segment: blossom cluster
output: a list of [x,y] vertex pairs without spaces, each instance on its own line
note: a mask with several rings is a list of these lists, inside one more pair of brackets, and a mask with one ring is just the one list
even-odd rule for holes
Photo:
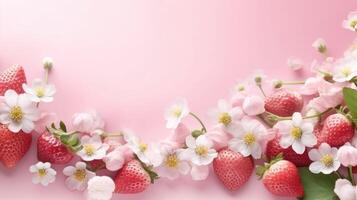
[[[115,172],[122,170],[127,163],[132,160],[137,160],[152,173],[156,173],[160,177],[172,180],[176,179],[183,175],[190,175],[193,180],[205,180],[209,174],[209,167],[222,149],[228,149],[242,156],[258,160],[266,157],[268,143],[276,139],[281,149],[291,149],[294,155],[307,155],[309,160],[308,169],[315,174],[336,174],[339,178],[335,184],[334,192],[341,200],[356,199],[357,189],[351,169],[357,165],[357,137],[355,136],[354,119],[350,117],[351,109],[347,108],[343,93],[344,88],[356,89],[357,65],[357,43],[353,44],[345,53],[343,57],[338,59],[328,56],[326,42],[322,39],[318,39],[312,45],[323,57],[323,61],[314,61],[310,67],[313,75],[302,81],[287,81],[272,79],[262,73],[258,73],[248,79],[237,84],[229,98],[219,100],[216,107],[209,112],[212,122],[209,127],[192,111],[185,99],[178,99],[165,111],[166,126],[172,133],[159,142],[151,143],[143,140],[131,130],[122,130],[118,132],[106,132],[105,123],[96,111],[77,113],[73,116],[71,127],[75,132],[66,135],[75,135],[80,138],[74,142],[79,148],[72,153],[82,159],[72,166],[68,166],[63,169],[63,173],[67,178],[65,182],[68,188],[72,190],[85,191],[88,199],[110,199],[114,191],[118,190],[118,185],[110,176],[98,176],[96,172],[103,169]],[[18,94],[10,89],[5,94],[5,100],[0,108],[0,123],[7,124],[9,129],[14,132],[20,131],[31,132],[35,126],[33,122],[39,119],[35,103],[42,102],[48,102],[53,101],[54,87],[40,81],[35,81],[32,86],[22,85],[26,94]],[[318,135],[318,128],[328,117],[337,113],[347,118],[349,122],[343,122],[345,127],[352,123],[353,130],[352,135],[340,144]],[[30,167],[30,172],[34,173],[33,182],[47,185],[55,180],[56,172],[51,166],[50,162],[40,162]],[[357,31],[357,15],[354,11],[342,25],[346,28],[353,31]],[[278,93],[286,94],[287,108],[280,109],[274,102],[280,99],[268,97]],[[294,70],[299,70],[305,66],[300,59],[292,57],[288,61],[288,65]],[[185,121],[189,116],[198,121],[200,128],[190,128]],[[342,168],[347,168],[350,178],[346,179],[340,172]],[[62,132],[69,133],[66,128],[62,128]],[[59,131],[54,128],[48,132]]]

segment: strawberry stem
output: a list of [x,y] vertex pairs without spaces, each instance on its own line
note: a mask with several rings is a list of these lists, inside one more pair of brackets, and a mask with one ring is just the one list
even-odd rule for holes
[[354,177],[352,169],[352,166],[349,166],[348,168],[348,172],[349,178],[351,181],[352,185],[356,185],[355,177]]
[[200,123],[202,127],[202,131],[205,133],[207,132],[207,130],[204,124],[200,118],[195,114],[192,112],[188,113]]

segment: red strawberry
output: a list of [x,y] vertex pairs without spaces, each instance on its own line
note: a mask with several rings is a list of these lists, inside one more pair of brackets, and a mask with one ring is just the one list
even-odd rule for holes
[[38,160],[44,162],[49,162],[53,164],[66,164],[72,160],[73,156],[73,155],[65,145],[57,138],[51,133],[50,133],[46,131],[39,136],[37,142],[37,152]]
[[324,138],[322,134],[322,127],[324,127],[320,124],[318,124],[314,127],[314,131],[313,132],[317,139],[317,143],[314,147],[314,148],[318,148],[320,145],[321,144],[324,142]]
[[308,166],[311,164],[311,160],[309,159],[308,152],[306,151],[302,154],[298,154],[290,147],[286,149],[282,148],[279,143],[280,139],[279,135],[272,140],[267,143],[266,152],[266,156],[270,159],[272,159],[281,153],[282,153],[284,159],[289,161],[295,164],[296,166],[301,167]]
[[285,90],[279,90],[266,98],[265,101],[265,110],[269,112],[279,116],[284,117],[292,116],[293,113],[301,111],[303,104],[303,100],[300,94],[293,92]]
[[299,176],[297,167],[291,162],[286,160],[281,160],[281,158],[277,158],[277,160],[273,160],[271,163],[267,163],[263,166],[259,166],[257,169],[257,175],[261,177],[264,185],[266,189],[275,195],[281,196],[294,197],[302,197],[304,194],[304,189]]
[[124,166],[118,173],[116,176],[115,181],[116,187],[115,192],[118,193],[129,194],[138,193],[142,192],[147,189],[150,184],[150,182],[151,184],[156,177],[157,179],[157,175],[156,173],[151,171],[141,163],[137,160],[132,160],[125,164]]
[[319,140],[321,140],[321,143],[324,142],[328,143],[330,146],[337,147],[341,146],[350,140],[351,140],[354,134],[354,128],[352,122],[348,120],[345,116],[339,113],[335,114],[333,114],[327,117],[323,123],[323,126],[320,134],[321,134]]
[[5,70],[0,76],[0,96],[4,95],[4,94],[8,89],[12,89],[16,91],[18,93],[22,93],[24,92],[22,86],[23,83],[26,83],[26,78],[25,73],[22,67],[18,65],[13,65],[13,66]]
[[245,157],[240,154],[228,149],[222,149],[218,154],[218,156],[213,162],[214,171],[218,178],[223,184],[226,188],[232,191],[238,190],[242,186],[247,182],[252,174],[254,169],[254,165],[253,160],[251,156]]
[[[21,131],[17,133],[13,133],[7,129],[6,125],[0,125],[0,159],[6,167],[14,167],[19,160],[24,156],[29,149],[32,139],[32,135],[24,133]],[[26,82],[26,77],[24,71],[22,67],[18,65],[14,65],[6,70],[0,74],[0,96],[3,96],[7,90],[12,89],[19,93],[23,93],[22,84]]]
[[30,148],[32,140],[32,135],[30,134],[25,133],[21,131],[17,133],[14,133],[8,130],[7,126],[3,125],[0,125],[0,159],[5,166],[9,168],[14,167],[22,158]]
[[90,161],[86,161],[88,169],[90,169],[92,171],[96,171],[104,168],[105,166],[105,162],[102,160],[94,160]]

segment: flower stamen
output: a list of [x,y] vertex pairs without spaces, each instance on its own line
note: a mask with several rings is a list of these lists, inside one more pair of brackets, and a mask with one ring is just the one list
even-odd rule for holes
[[206,146],[200,145],[201,146],[197,146],[195,149],[195,153],[200,156],[206,156],[208,153],[208,148]]
[[178,158],[176,154],[170,154],[166,157],[165,164],[166,166],[170,168],[176,168],[178,166],[179,162]]
[[302,130],[298,127],[293,127],[291,130],[291,136],[295,139],[301,139],[302,134]]
[[218,118],[219,123],[221,123],[226,126],[227,126],[231,123],[232,119],[230,115],[226,112],[223,112],[225,113],[221,113],[219,116],[219,120]]
[[248,133],[244,136],[243,140],[246,145],[251,145],[255,143],[256,139],[255,135],[252,133]]
[[73,173],[75,179],[80,182],[83,182],[84,181],[86,177],[86,173],[85,169],[77,169],[74,173],[74,175]]
[[333,161],[334,161],[332,156],[328,154],[324,155],[321,159],[321,162],[327,167],[331,167],[333,165]]
[[9,115],[10,119],[16,122],[20,122],[22,119],[24,115],[24,114],[21,107],[19,106],[13,106],[10,110]]

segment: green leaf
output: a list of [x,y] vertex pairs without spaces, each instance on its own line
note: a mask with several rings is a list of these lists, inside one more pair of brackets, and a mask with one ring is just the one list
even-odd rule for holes
[[343,88],[343,92],[345,103],[346,103],[352,117],[352,119],[357,119],[357,90],[356,90],[349,88],[345,88],[347,87]]
[[315,174],[311,173],[307,167],[302,167],[304,168],[299,168],[299,172],[304,188],[304,193],[305,193],[304,197],[298,199],[303,200],[337,200],[339,199],[336,195],[333,190],[334,190],[335,183],[338,178],[336,174],[325,175],[321,173],[319,174]]
[[60,121],[60,129],[65,132],[67,132],[67,129],[65,123],[62,121]]

